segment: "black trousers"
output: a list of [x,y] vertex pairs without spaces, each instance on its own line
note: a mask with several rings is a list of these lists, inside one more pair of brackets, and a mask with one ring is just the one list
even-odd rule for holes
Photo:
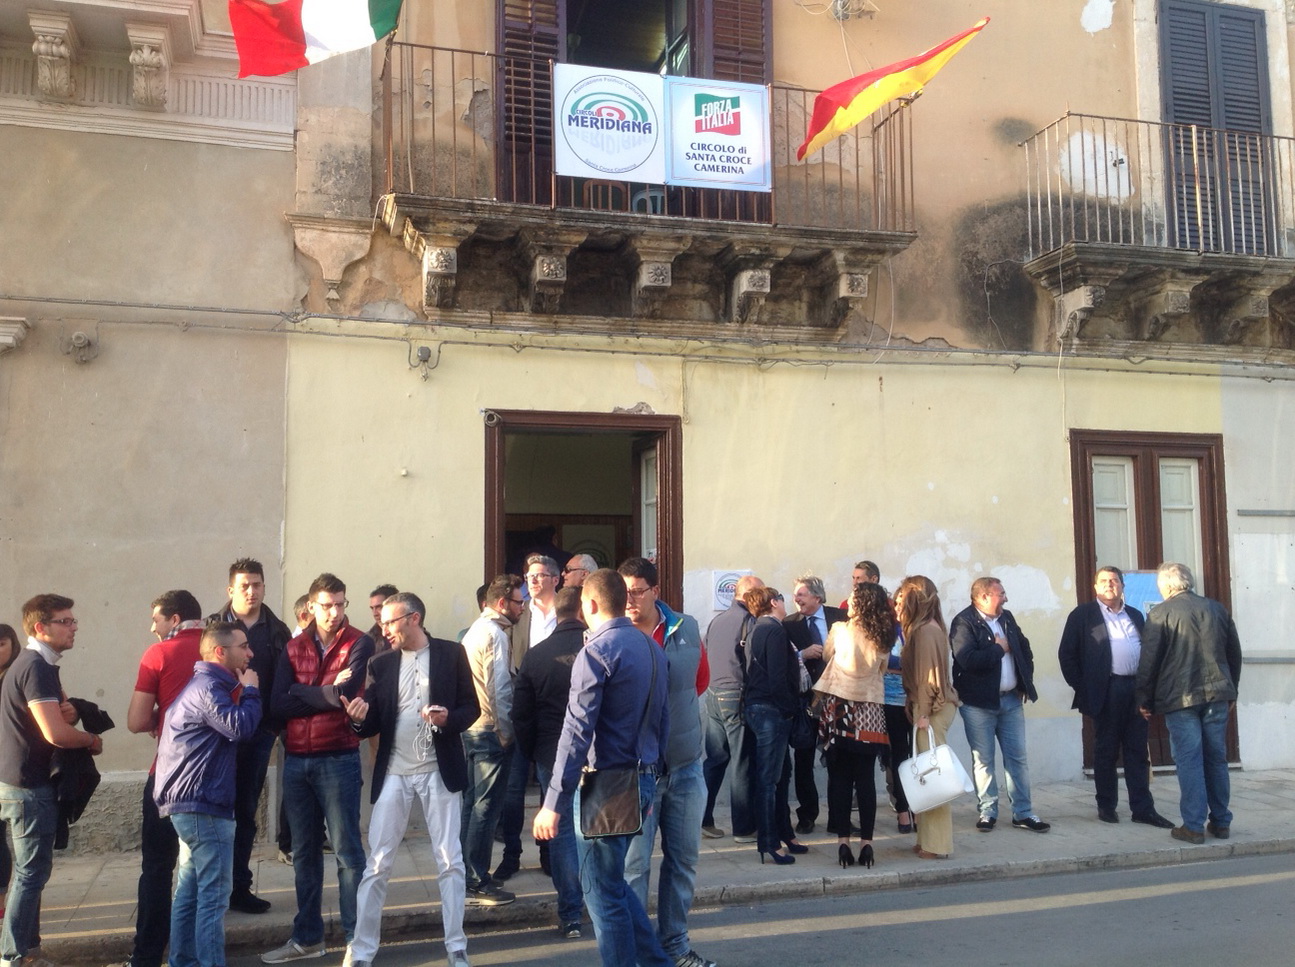
[[1099,716],[1095,718],[1094,767],[1096,801],[1099,808],[1115,810],[1118,802],[1117,761],[1122,757],[1129,808],[1133,817],[1143,817],[1155,812],[1154,800],[1149,790],[1148,723],[1139,712],[1135,694],[1135,676],[1113,676],[1109,679],[1105,703]]
[[798,805],[796,810],[798,822],[812,823],[817,821],[820,809],[820,804],[814,771],[818,749],[817,746],[807,749],[792,749],[792,756],[794,771],[794,786]]
[[871,840],[874,834],[876,814],[876,797],[875,778],[877,755],[875,747],[839,739],[825,753],[827,772],[828,832],[843,837],[850,837],[852,807],[857,800],[862,840]]
[[138,881],[136,930],[130,962],[131,967],[161,967],[170,933],[173,874],[178,861],[179,839],[169,819],[160,816],[153,796],[155,776],[150,774],[146,782],[142,799],[141,853],[141,873]]
[[912,730],[904,706],[884,705],[884,713],[889,745],[885,760],[890,791],[894,798],[896,813],[909,812],[909,805],[897,771],[899,766],[911,756]]

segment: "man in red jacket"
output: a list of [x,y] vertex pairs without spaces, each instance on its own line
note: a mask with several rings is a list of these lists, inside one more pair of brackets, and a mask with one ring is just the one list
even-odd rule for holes
[[286,721],[285,740],[284,795],[293,837],[293,861],[298,910],[290,939],[281,947],[262,955],[262,962],[272,964],[323,956],[325,951],[322,913],[323,861],[321,820],[326,822],[336,856],[339,886],[339,912],[348,944],[355,931],[357,890],[366,862],[360,838],[360,806],[361,772],[358,737],[352,728],[343,704],[361,695],[374,645],[370,637],[349,624],[346,617],[346,585],[333,574],[323,573],[311,584],[308,594],[313,622],[286,644],[275,674],[271,704],[273,717]]
[[[202,611],[198,600],[187,590],[178,589],[165,592],[153,601],[151,630],[159,640],[145,651],[139,665],[136,684],[126,716],[129,731],[159,736],[167,709],[193,677],[195,663],[201,660],[200,646],[203,630]],[[160,816],[154,797],[155,761],[146,780],[143,796],[140,857],[142,869],[138,883],[136,929],[129,967],[161,967],[170,934],[173,876],[179,853],[179,840],[170,820]]]

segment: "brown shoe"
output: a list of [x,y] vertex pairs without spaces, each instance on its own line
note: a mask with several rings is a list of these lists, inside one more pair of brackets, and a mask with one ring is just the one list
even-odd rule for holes
[[1230,826],[1220,826],[1212,822],[1207,822],[1206,830],[1213,836],[1218,839],[1228,839],[1230,836]]
[[1195,845],[1204,845],[1204,833],[1199,831],[1194,831],[1184,826],[1178,826],[1171,829],[1171,836],[1176,839]]
[[914,851],[917,856],[922,859],[935,860],[948,859],[950,854],[940,854],[928,851],[919,846],[915,846]]

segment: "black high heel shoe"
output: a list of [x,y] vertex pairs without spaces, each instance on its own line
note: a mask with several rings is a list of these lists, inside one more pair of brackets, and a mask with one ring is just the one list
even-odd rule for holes
[[808,853],[809,847],[794,840],[783,840],[789,853],[799,855]]
[[859,854],[858,861],[860,865],[866,868],[872,868],[874,861],[874,852],[871,844],[864,844],[861,848]]
[[915,830],[914,818],[912,812],[908,812],[910,821],[907,823],[900,822],[897,816],[897,828],[899,833],[904,834],[912,834]]
[[856,861],[854,856],[848,844],[840,844],[838,850],[838,857],[840,866],[844,869],[854,865]]
[[[776,865],[789,865],[795,863],[795,857],[790,855],[780,853],[776,851],[771,851],[767,854]],[[766,855],[764,851],[759,851],[762,866]]]

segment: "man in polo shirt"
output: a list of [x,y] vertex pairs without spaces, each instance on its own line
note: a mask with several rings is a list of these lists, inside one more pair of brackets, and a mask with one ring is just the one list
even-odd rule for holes
[[[135,687],[127,713],[127,728],[132,732],[158,736],[167,710],[192,678],[195,664],[201,659],[202,611],[196,597],[186,590],[170,590],[153,601],[151,630],[158,640],[146,650],[140,662]],[[138,883],[136,929],[129,967],[161,967],[170,934],[173,876],[179,852],[179,840],[170,820],[161,816],[154,798],[156,758],[144,786],[140,849],[141,871]]]
[[[252,893],[253,879],[250,862],[257,831],[256,816],[276,735],[274,718],[267,708],[253,737],[239,743],[237,752],[233,888],[230,898],[230,909],[245,913],[258,914],[267,912],[272,904]],[[271,695],[278,661],[290,636],[289,628],[263,603],[265,592],[264,571],[260,561],[242,557],[229,567],[228,605],[211,619],[237,623],[243,628],[252,651],[251,668],[257,673],[263,696]]]
[[27,648],[15,658],[0,686],[0,819],[7,823],[14,847],[14,873],[0,937],[0,967],[41,967],[45,962],[34,955],[39,929],[41,894],[51,872],[58,807],[50,773],[54,749],[87,749],[96,756],[103,750],[101,737],[74,728],[78,715],[63,694],[58,665],[62,654],[73,647],[78,625],[72,611],[73,599],[55,594],[40,594],[23,605],[23,627],[28,637]]

